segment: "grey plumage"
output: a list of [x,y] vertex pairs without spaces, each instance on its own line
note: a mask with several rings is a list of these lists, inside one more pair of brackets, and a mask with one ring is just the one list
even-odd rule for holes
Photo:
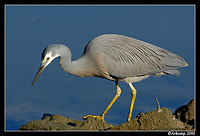
[[[158,76],[169,74],[175,75],[179,75],[180,73],[177,68],[183,67],[188,65],[183,58],[169,51],[146,42],[129,37],[121,35],[113,34],[106,34],[97,37],[90,41],[85,48],[83,54],[79,59],[75,61],[71,61],[71,53],[70,49],[66,46],[61,44],[55,44],[47,46],[44,50],[41,57],[42,63],[33,81],[31,87],[33,85],[41,73],[44,69],[54,58],[59,57],[61,66],[64,71],[73,75],[84,77],[93,76],[104,78],[110,80],[115,80],[117,89],[116,95],[101,116],[94,116],[104,121],[104,117],[107,112],[114,102],[119,96],[121,94],[121,90],[119,87],[118,81],[123,81],[128,83],[132,91],[132,97],[128,120],[132,119],[131,118],[132,110],[134,103],[136,95],[136,91],[131,83],[143,80],[151,75]],[[87,115],[92,116],[94,115]]]
[[136,77],[148,75],[152,74],[155,75],[163,75],[168,74],[179,75],[179,71],[175,70],[176,68],[183,67],[187,65],[183,58],[173,53],[161,48],[145,42],[136,39],[121,35],[111,34],[105,34],[107,35],[102,35],[96,38],[89,42],[89,43],[86,47],[82,57],[89,58],[94,57],[90,60],[97,62],[96,58],[100,59],[101,62],[107,70],[103,74],[103,70],[101,75],[105,75],[106,72],[112,77],[116,80],[121,80],[127,77]]

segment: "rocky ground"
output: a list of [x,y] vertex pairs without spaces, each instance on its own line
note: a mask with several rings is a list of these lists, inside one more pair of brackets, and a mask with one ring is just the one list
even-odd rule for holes
[[44,130],[59,131],[57,130],[65,131],[69,130],[74,131],[97,130],[96,131],[102,130],[103,131],[117,131],[119,130],[124,131],[135,130],[133,131],[152,130],[195,130],[194,126],[195,120],[195,102],[193,98],[187,105],[186,105],[179,107],[174,113],[174,114],[165,107],[160,108],[158,104],[158,109],[155,110],[155,111],[143,113],[138,114],[135,118],[128,122],[123,123],[114,127],[95,119],[96,118],[89,117],[83,121],[76,120],[65,117],[58,115],[54,115],[46,113],[43,116],[41,120],[35,120],[27,123],[20,127],[19,131],[30,130]]

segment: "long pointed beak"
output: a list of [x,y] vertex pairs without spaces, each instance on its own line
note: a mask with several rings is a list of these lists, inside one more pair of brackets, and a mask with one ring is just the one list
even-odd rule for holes
[[32,82],[31,87],[33,86],[39,76],[45,68],[47,65],[46,64],[48,63],[42,63],[35,76]]

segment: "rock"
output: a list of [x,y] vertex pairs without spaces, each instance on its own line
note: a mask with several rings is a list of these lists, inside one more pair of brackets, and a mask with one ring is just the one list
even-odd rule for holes
[[81,125],[83,121],[73,120],[69,118],[64,117],[59,115],[56,115],[45,113],[42,118],[41,120],[36,120],[29,122],[25,124],[21,127],[20,128],[19,130],[81,130],[80,125]]
[[111,126],[103,122],[92,117],[88,117],[84,122],[82,121],[75,120],[58,115],[56,115],[45,113],[42,118],[41,120],[37,120],[31,121],[27,123],[22,126],[21,126],[19,130],[104,130],[110,128]]
[[181,120],[183,122],[189,124],[187,125],[192,125],[194,128],[195,113],[195,107],[194,103],[195,105],[195,100],[193,99],[187,104],[189,105],[185,105],[178,108],[174,113],[174,114],[176,118]]
[[191,130],[192,128],[192,127],[176,119],[175,118],[172,114],[167,108],[163,107],[161,108],[161,112],[158,112],[158,109],[154,111],[146,113],[136,117],[130,121],[119,125],[109,129],[110,130]]
[[92,117],[88,117],[88,119],[87,117],[83,123],[80,128],[82,128],[88,130],[104,130],[112,127],[106,123],[103,122],[99,120],[96,120],[96,119]]
[[118,130],[124,131],[122,130],[133,130],[137,131],[148,130],[194,130],[194,128],[190,125],[191,121],[193,125],[194,121],[194,100],[191,100],[188,105],[186,105],[182,106],[175,111],[174,115],[165,107],[160,108],[159,103],[158,105],[158,109],[154,110],[156,111],[142,113],[138,114],[135,118],[128,122],[123,123],[114,127],[112,127],[106,123],[103,122],[92,117],[90,117],[86,118],[84,122],[83,121],[75,120],[65,117],[59,115],[55,115],[46,113],[43,116],[41,120],[35,120],[27,123],[22,126],[21,126],[19,130],[77,130],[103,130],[107,131]]

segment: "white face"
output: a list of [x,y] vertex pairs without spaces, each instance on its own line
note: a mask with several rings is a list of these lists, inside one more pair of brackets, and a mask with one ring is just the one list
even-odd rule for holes
[[59,56],[57,55],[56,55],[52,57],[52,52],[48,52],[50,53],[47,53],[42,61],[42,65],[47,66],[50,62],[51,64],[51,61],[57,57]]
[[51,53],[47,53],[49,54],[46,54],[44,58],[41,63],[43,63],[41,64],[46,66],[55,58],[52,59]]
[[35,82],[39,76],[48,64],[52,63],[50,62],[56,57],[52,57],[51,54],[53,53],[50,53],[46,54],[41,63],[40,69],[39,67],[37,74],[36,72],[36,76],[35,76],[31,86],[33,86]]
[[57,47],[55,45],[51,45],[47,47],[46,47],[43,52],[42,54],[42,58],[41,56],[42,60],[41,65],[36,74],[31,85],[32,87],[39,76],[45,68],[46,66],[50,64],[52,60],[59,56],[59,54],[57,52]]

